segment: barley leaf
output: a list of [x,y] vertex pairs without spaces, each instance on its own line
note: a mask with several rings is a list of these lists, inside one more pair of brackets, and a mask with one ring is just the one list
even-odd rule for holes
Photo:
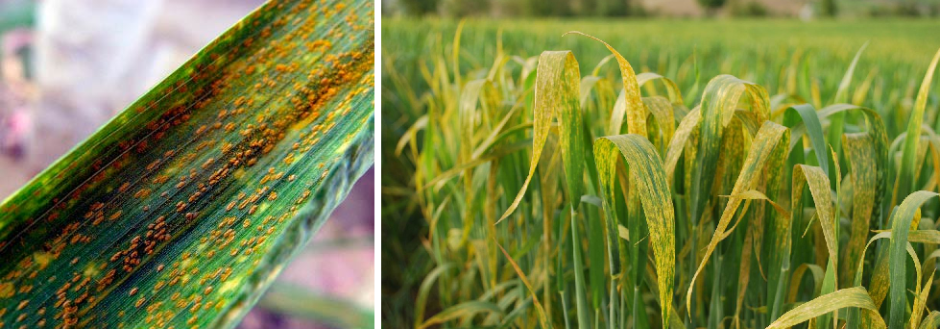
[[614,55],[617,61],[621,74],[625,104],[625,113],[627,117],[628,133],[632,134],[636,134],[647,137],[646,124],[646,120],[647,112],[640,96],[640,84],[632,67],[627,60],[620,55],[615,49],[605,42],[595,37],[576,31],[572,31],[565,34],[574,34],[587,37],[604,44],[609,51]]
[[352,184],[372,163],[373,65],[373,2],[360,0],[351,2],[271,1],[231,28],[166,79],[0,205],[0,324],[34,327],[232,327],[251,308],[296,251],[308,241],[350,189]]
[[430,318],[421,325],[415,328],[421,329],[429,327],[433,325],[459,318],[471,317],[483,313],[494,313],[501,314],[502,310],[497,305],[490,302],[478,301],[469,301],[450,307],[444,310]]
[[869,233],[869,228],[875,206],[875,197],[878,192],[877,185],[877,166],[873,139],[871,134],[865,133],[843,134],[843,145],[845,153],[851,165],[851,181],[853,193],[852,204],[852,220],[848,244],[844,248],[840,273],[840,282],[847,285],[855,276],[855,265],[863,261],[861,254]]
[[922,329],[929,329],[931,328],[935,329],[940,327],[940,312],[936,311],[931,311],[921,324],[919,328]]
[[516,209],[524,196],[535,171],[545,145],[553,118],[558,118],[560,125],[561,145],[570,205],[576,210],[583,190],[582,179],[584,164],[584,137],[579,100],[579,89],[580,73],[577,62],[570,51],[546,51],[540,55],[536,80],[533,137],[533,151],[529,171],[525,181],[513,202],[497,222],[504,220]]
[[[740,173],[734,185],[731,195],[737,195],[756,188],[763,172],[771,167],[767,165],[781,162],[789,144],[789,130],[782,126],[768,121],[764,123],[754,140]],[[718,222],[712,237],[705,250],[702,261],[698,266],[692,278],[693,283],[703,269],[706,263],[720,241],[726,237],[728,226],[744,199],[731,198],[725,207]],[[687,305],[691,300],[694,286],[690,286],[686,295]],[[798,207],[791,207],[791,209],[801,209]]]
[[[725,126],[730,123],[734,113],[742,96],[746,93],[752,107],[751,110],[758,113],[760,122],[769,118],[768,99],[763,87],[739,79],[729,75],[721,75],[714,78],[706,85],[701,104],[701,122],[699,126],[699,142],[695,160],[697,165],[692,168],[690,199],[690,213],[693,221],[698,221],[703,214],[714,184],[723,131]],[[722,219],[730,219],[740,202],[732,201],[729,205],[734,204],[735,208],[725,208],[732,212]],[[713,239],[705,253],[706,262],[717,241]],[[727,226],[723,226],[720,220],[718,231],[723,231]],[[697,268],[696,273],[701,271],[703,263]],[[736,192],[742,192],[753,188],[745,188]],[[752,185],[757,182],[747,182],[746,184]],[[698,275],[693,276],[693,283]]]
[[[882,224],[882,218],[888,211],[888,179],[890,167],[888,164],[889,145],[888,147],[888,137],[885,124],[880,115],[873,110],[855,105],[845,104],[833,104],[818,111],[819,118],[825,118],[835,113],[849,111],[858,111],[865,117],[867,125],[867,134],[871,135],[872,146],[874,153],[875,163],[880,164],[875,167],[876,188],[873,202],[875,207],[871,214],[872,220]],[[855,165],[854,159],[849,157],[850,165]]]
[[[786,108],[784,115],[784,125],[794,130],[805,130],[808,134],[809,139],[816,157],[817,162],[819,166],[828,177],[829,173],[829,164],[826,154],[826,142],[824,138],[823,131],[817,112],[810,104],[801,104]],[[791,149],[797,144],[803,140],[795,136],[791,140]]]
[[877,313],[877,309],[874,305],[866,290],[862,286],[840,290],[821,296],[801,305],[786,313],[766,328],[768,329],[783,328],[788,328],[807,321],[820,315],[830,313],[842,308],[853,307],[861,308],[873,314],[876,322],[875,328],[885,328],[884,322]]
[[[833,103],[845,103],[848,99],[848,87],[854,74],[855,69],[862,53],[866,48],[868,44],[867,41],[856,53],[840,83],[834,97]],[[842,154],[841,139],[844,129],[844,113],[838,113],[832,116],[828,132],[828,140],[833,146],[838,154]]]
[[907,138],[905,139],[901,164],[900,171],[897,177],[895,193],[892,199],[892,205],[896,203],[899,199],[905,198],[914,188],[913,186],[918,178],[915,169],[915,153],[918,149],[918,145],[920,138],[928,94],[935,70],[940,60],[940,49],[934,56],[929,66],[919,89],[906,131]]
[[888,317],[890,328],[900,328],[904,323],[905,308],[907,307],[906,292],[906,259],[904,253],[908,244],[908,235],[915,212],[919,211],[920,206],[928,200],[938,195],[933,192],[919,191],[911,194],[904,200],[895,213],[892,220],[892,230],[888,257],[890,282],[889,297],[891,302]]
[[[655,257],[661,308],[662,310],[663,328],[668,328],[672,309],[672,298],[675,270],[675,219],[671,195],[662,163],[655,150],[648,140],[639,135],[629,134],[628,135],[608,136],[595,140],[594,152],[598,166],[600,179],[604,191],[606,208],[613,202],[618,158],[622,157],[629,168],[631,182],[631,188],[636,190],[630,194],[638,195],[643,207],[649,229],[650,241]],[[608,217],[616,218],[613,210],[608,210]]]

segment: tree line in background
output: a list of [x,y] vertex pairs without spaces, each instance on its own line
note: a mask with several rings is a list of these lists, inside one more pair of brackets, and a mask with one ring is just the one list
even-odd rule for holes
[[[451,0],[394,0],[383,2],[383,11],[415,16],[434,14],[457,17],[474,16],[493,16],[497,17],[516,16],[547,17],[574,17],[579,16],[600,17],[650,16],[658,14],[646,9],[639,0],[485,0],[472,1]],[[772,13],[758,0],[695,0],[707,16],[712,16],[727,6],[732,16],[766,16]],[[836,0],[820,0],[820,12],[826,15],[834,15],[836,11]]]
[[459,17],[477,15],[512,16],[560,17],[583,16],[597,16],[606,17],[627,16],[636,14],[635,10],[639,9],[634,0],[582,0],[578,1],[562,0],[483,0],[473,1],[451,0],[399,0],[395,1],[385,1],[395,7],[394,3],[398,2],[397,10],[409,15],[420,16],[431,14],[439,14]]
[[[383,0],[382,10],[384,14],[415,16],[438,15],[453,17],[480,16],[501,17],[612,17],[669,15],[644,8],[641,0],[476,0],[472,1],[458,0]],[[940,0],[873,0],[844,2],[840,4],[838,0],[805,0],[800,13],[788,13],[772,12],[765,3],[775,1],[793,1],[791,0],[695,0],[705,16],[715,16],[722,12],[730,16],[746,17],[806,15],[805,10],[809,10],[811,16],[836,17],[847,11],[850,15],[870,17],[898,16],[907,17],[940,17]]]

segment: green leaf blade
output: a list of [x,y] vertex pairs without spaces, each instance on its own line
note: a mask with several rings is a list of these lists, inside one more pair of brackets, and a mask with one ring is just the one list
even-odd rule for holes
[[914,189],[913,185],[916,178],[915,167],[915,158],[922,129],[921,125],[924,121],[924,114],[926,106],[927,97],[934,73],[940,59],[940,49],[934,56],[929,66],[919,89],[906,131],[908,138],[905,139],[900,170],[897,179],[897,184],[892,203],[904,198]]
[[35,326],[75,325],[116,327],[171,326],[232,327],[239,321],[297,250],[305,244],[373,161],[373,35],[371,2],[313,4],[308,1],[269,2],[244,19],[89,138],[0,205],[0,255],[5,261],[0,267],[0,284],[5,292],[0,301],[0,322]]
[[901,328],[905,322],[904,317],[907,304],[906,297],[906,267],[907,258],[905,254],[908,243],[908,236],[912,220],[922,204],[938,194],[927,191],[919,191],[911,194],[900,205],[894,215],[892,222],[892,232],[890,240],[889,253],[888,257],[890,282],[889,297],[891,302],[888,319],[890,328]]

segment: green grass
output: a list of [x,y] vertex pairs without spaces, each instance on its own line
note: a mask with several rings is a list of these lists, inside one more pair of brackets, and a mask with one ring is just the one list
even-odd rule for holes
[[[388,326],[603,327],[661,328],[868,327],[932,327],[940,317],[939,285],[933,285],[940,204],[934,197],[940,183],[939,88],[932,77],[940,42],[938,21],[819,22],[765,21],[643,21],[621,22],[549,21],[469,21],[461,27],[452,22],[387,20],[383,28],[383,323]],[[611,43],[612,47],[578,34],[561,35],[577,29]]]

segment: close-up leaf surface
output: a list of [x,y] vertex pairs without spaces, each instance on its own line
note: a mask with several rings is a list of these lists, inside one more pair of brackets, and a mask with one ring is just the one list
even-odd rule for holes
[[373,161],[373,68],[374,40],[373,1],[268,1],[223,34],[118,115],[0,204],[0,309],[0,327],[185,328],[233,328],[298,251],[307,243]]

